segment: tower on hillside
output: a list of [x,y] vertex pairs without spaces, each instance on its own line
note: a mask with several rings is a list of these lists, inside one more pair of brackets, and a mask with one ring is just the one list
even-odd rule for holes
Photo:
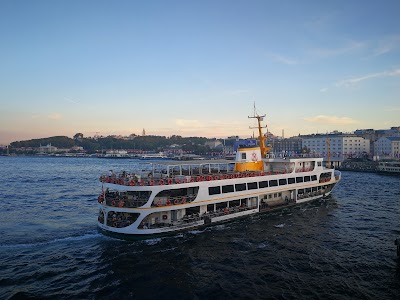
[[146,133],[144,128],[143,127],[142,136],[146,136]]

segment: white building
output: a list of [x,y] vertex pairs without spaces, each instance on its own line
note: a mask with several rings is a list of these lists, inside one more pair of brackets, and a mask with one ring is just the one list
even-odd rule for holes
[[327,140],[329,140],[329,147],[331,158],[338,160],[342,160],[350,156],[359,156],[367,154],[370,155],[370,140],[365,138],[353,135],[334,134],[326,135],[320,135],[316,135],[302,136],[302,147],[309,149],[311,153],[319,154],[323,156],[327,156],[328,150],[328,145]]
[[44,146],[43,147],[40,143],[39,152],[44,153],[53,153],[57,151],[58,150],[57,147],[51,146],[51,143]]
[[374,148],[374,154],[380,158],[399,158],[400,156],[400,137],[382,137],[375,141]]

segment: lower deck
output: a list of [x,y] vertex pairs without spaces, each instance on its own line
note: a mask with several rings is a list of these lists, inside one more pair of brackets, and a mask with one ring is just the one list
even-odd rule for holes
[[266,212],[291,206],[321,198],[330,194],[335,184],[333,183],[304,189],[294,189],[281,192],[260,194],[256,196],[212,203],[205,201],[189,207],[166,210],[158,210],[148,213],[142,209],[141,212],[132,212],[122,209],[117,210],[110,208],[106,210],[104,207],[100,208],[98,220],[101,228],[108,231],[117,232],[128,234],[150,234],[177,231],[229,220],[235,218],[261,212]]

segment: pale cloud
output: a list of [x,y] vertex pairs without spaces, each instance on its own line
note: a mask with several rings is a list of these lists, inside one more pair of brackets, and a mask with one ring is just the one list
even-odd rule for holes
[[276,54],[271,53],[267,55],[273,60],[277,62],[282,63],[288,65],[295,65],[299,64],[299,62],[291,58],[290,58],[277,54]]
[[202,123],[197,120],[189,120],[181,119],[177,119],[176,118],[175,123],[178,127],[187,127],[185,128],[192,127],[202,127]]
[[339,48],[334,48],[330,49],[328,48],[322,49],[324,48],[319,48],[312,50],[313,53],[318,56],[323,57],[329,57],[341,55],[353,52],[354,51],[365,47],[366,44],[362,42],[351,41],[349,44]]
[[324,115],[320,115],[312,117],[304,118],[305,121],[313,123],[323,124],[342,125],[346,125],[359,123],[358,121],[347,117],[328,116]]
[[379,45],[375,50],[374,48],[374,52],[373,56],[378,56],[391,52],[396,49],[400,47],[400,36],[398,35],[394,35],[396,36],[391,36],[387,37],[381,41],[380,40]]
[[63,118],[61,114],[57,113],[53,113],[53,114],[47,116],[48,119],[53,120],[59,120]]
[[358,77],[355,77],[337,82],[335,85],[339,87],[344,86],[351,86],[356,84],[362,81],[374,78],[394,77],[399,76],[400,76],[400,69],[395,69],[397,70],[390,71],[386,71],[370,74]]
[[322,88],[321,87],[320,92],[324,92],[328,91],[328,88]]

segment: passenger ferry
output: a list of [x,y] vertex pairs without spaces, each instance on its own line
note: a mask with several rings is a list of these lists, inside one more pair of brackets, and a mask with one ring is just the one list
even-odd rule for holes
[[322,158],[308,158],[304,157],[294,158],[276,158],[267,153],[269,149],[265,145],[265,138],[262,133],[260,122],[264,116],[256,115],[258,122],[260,147],[239,148],[236,154],[235,160],[220,160],[149,162],[142,164],[140,170],[130,173],[115,174],[111,172],[100,177],[102,191],[98,198],[99,206],[98,225],[104,232],[131,235],[141,235],[164,234],[227,221],[232,219],[300,204],[328,196],[341,178],[341,172],[324,167]]
[[400,161],[386,161],[384,162],[379,162],[378,168],[377,169],[378,173],[384,174],[399,175],[400,175]]

